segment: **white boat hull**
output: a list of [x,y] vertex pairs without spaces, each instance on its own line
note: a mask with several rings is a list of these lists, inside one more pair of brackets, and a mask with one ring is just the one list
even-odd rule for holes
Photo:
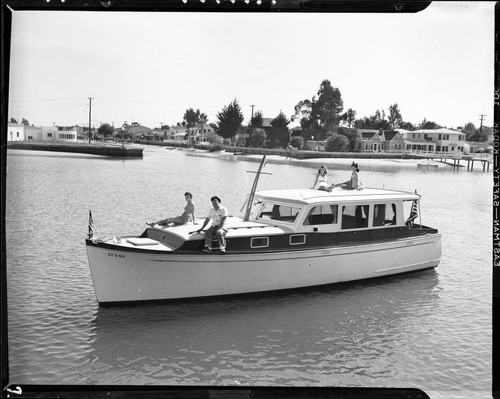
[[239,294],[288,289],[336,283],[384,276],[436,267],[439,263],[441,252],[441,234],[429,234],[421,236],[373,244],[341,246],[297,251],[213,254],[184,254],[159,252],[127,251],[118,246],[104,248],[100,246],[87,244],[87,252],[96,295],[98,303],[108,303],[165,300]]

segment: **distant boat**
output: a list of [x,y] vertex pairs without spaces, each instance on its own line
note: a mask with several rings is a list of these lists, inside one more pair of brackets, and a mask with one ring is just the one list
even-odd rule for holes
[[[244,217],[227,217],[226,252],[203,252],[204,234],[193,231],[193,225],[166,227],[156,225],[148,228],[139,235],[98,239],[89,235],[86,245],[91,274],[97,299],[100,304],[194,298],[259,292],[321,285],[390,275],[437,267],[441,256],[441,234],[434,228],[415,223],[419,210],[420,195],[414,193],[391,190],[367,188],[361,191],[336,188],[331,192],[309,189],[282,189],[256,192],[257,181],[265,163],[261,163],[247,202]],[[406,201],[411,204],[410,217],[405,221],[403,205]]]

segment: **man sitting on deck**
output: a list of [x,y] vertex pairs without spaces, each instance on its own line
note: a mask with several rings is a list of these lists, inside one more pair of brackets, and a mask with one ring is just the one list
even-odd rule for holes
[[205,232],[205,245],[203,251],[212,252],[212,238],[215,233],[221,253],[226,253],[225,245],[226,247],[225,236],[228,230],[224,227],[228,213],[226,208],[220,205],[221,201],[219,197],[213,196],[211,200],[213,208],[209,212],[209,216],[205,220],[202,227],[196,231],[201,232],[212,220],[212,224]]

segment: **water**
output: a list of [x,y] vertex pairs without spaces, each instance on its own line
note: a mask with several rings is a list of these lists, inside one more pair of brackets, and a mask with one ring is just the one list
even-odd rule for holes
[[[146,222],[182,212],[185,191],[193,192],[197,218],[207,215],[211,195],[218,195],[231,214],[238,215],[253,180],[257,163],[190,156],[184,151],[147,147],[141,160],[117,160],[92,156],[8,150],[6,209],[10,382],[14,384],[147,385],[314,386],[421,388],[433,398],[491,398],[491,221],[492,173],[457,171],[442,166],[436,171],[421,171],[414,167],[373,169],[360,160],[361,178],[365,186],[417,190],[422,196],[422,223],[438,228],[443,236],[443,255],[439,268],[401,276],[277,294],[182,303],[100,308],[95,299],[83,241],[87,233],[88,209],[92,209],[96,237],[141,233]],[[309,187],[314,182],[314,167],[268,164],[258,188]],[[335,181],[348,180],[349,170],[332,170]]]

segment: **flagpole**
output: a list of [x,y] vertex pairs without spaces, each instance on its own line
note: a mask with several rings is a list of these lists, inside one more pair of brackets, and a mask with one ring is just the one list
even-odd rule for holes
[[93,236],[93,220],[91,210],[89,210],[89,216],[88,233],[88,239],[91,239]]
[[[420,203],[420,199],[419,197],[418,204],[418,212],[419,216],[420,228],[422,229],[421,212]],[[417,190],[415,190],[415,194],[417,194]]]

